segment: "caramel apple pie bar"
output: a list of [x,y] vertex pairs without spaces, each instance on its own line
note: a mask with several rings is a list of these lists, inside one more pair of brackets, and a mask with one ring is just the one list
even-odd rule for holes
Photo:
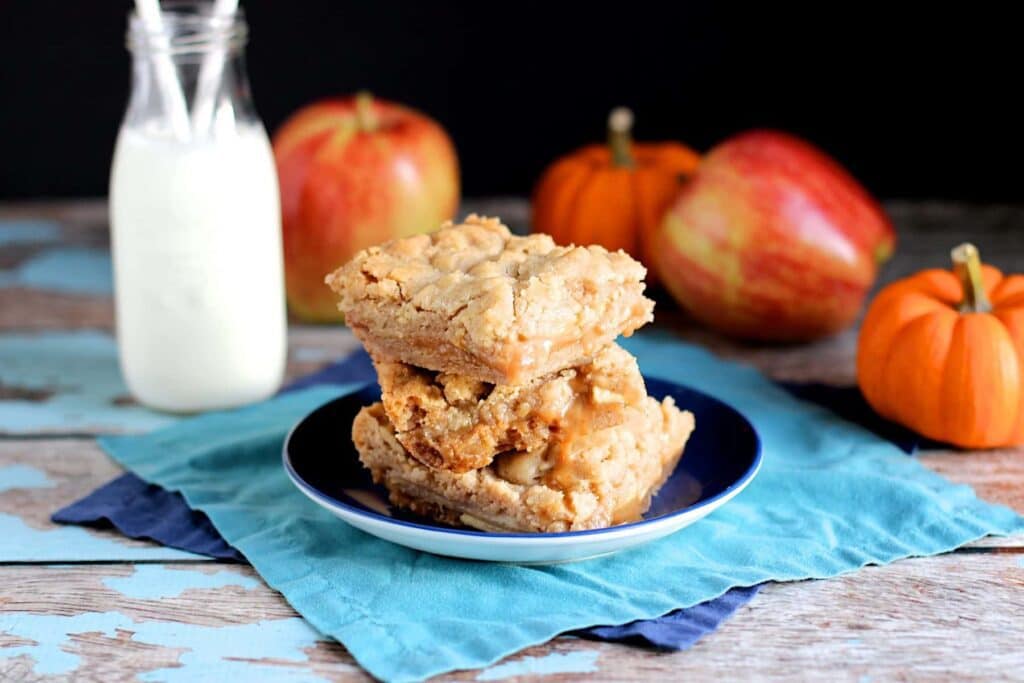
[[500,221],[470,215],[462,225],[447,224],[435,233],[404,238],[366,249],[325,279],[339,297],[339,307],[351,329],[374,357],[394,358],[418,367],[471,377],[493,384],[520,384],[586,362],[619,335],[628,335],[652,319],[653,302],[643,296],[645,268],[623,252],[610,252],[599,246],[557,246],[548,235],[513,236]]
[[375,359],[374,363],[382,391],[382,402],[397,439],[414,458],[431,467],[463,472],[488,465],[497,453],[508,451],[537,451],[558,435],[574,429],[596,430],[621,423],[628,408],[637,408],[646,398],[646,388],[634,357],[616,344],[611,344],[598,352],[592,362],[535,379],[520,385],[496,385],[461,375],[426,370],[397,361]]
[[669,398],[661,402],[649,397],[628,411],[627,419],[615,426],[563,434],[536,450],[502,453],[486,467],[461,473],[429,468],[411,456],[395,436],[395,431],[380,402],[363,409],[354,420],[352,436],[361,460],[375,479],[389,490],[392,503],[450,524],[463,525],[490,532],[556,532],[600,528],[637,520],[646,511],[654,494],[671,473],[695,424],[691,413],[680,411]]

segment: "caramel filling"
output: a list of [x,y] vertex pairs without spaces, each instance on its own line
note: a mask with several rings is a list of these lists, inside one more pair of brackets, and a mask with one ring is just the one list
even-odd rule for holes
[[[593,383],[589,379],[577,376],[571,381],[572,397],[552,429],[554,439],[544,448],[526,452],[511,452],[502,454],[495,459],[493,467],[496,474],[507,481],[522,485],[543,484],[562,491],[570,491],[583,482],[589,482],[593,475],[593,466],[575,446],[577,441],[596,430],[607,426],[608,416],[614,411],[617,416],[623,405],[635,405],[646,397],[637,387],[629,386],[612,388]],[[619,506],[613,513],[613,524],[639,519],[647,504],[642,497]]]
[[[518,378],[544,359],[577,345],[592,349],[598,348],[607,342],[607,332],[615,332],[601,323],[590,330],[586,339],[573,335],[554,338],[531,338],[520,335],[518,344],[512,349],[502,363],[499,359],[493,359],[488,363],[490,367],[512,378]],[[642,298],[630,307],[628,316],[621,320],[615,321],[623,336],[631,336],[633,332],[642,322],[634,326],[625,324],[633,321],[644,321],[650,319],[646,300]]]

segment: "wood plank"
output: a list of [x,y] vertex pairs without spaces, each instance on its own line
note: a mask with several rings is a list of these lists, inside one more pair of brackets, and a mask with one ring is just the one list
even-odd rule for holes
[[[124,433],[143,432],[176,421],[180,417],[147,410],[133,400],[123,382],[118,367],[116,343],[111,335],[93,330],[0,333],[0,435],[50,435]],[[341,326],[295,326],[289,330],[289,354],[285,382],[313,371],[348,354],[358,346],[350,331]]]
[[82,246],[103,246],[109,244],[109,228],[107,204],[106,199],[75,199],[73,200],[38,200],[7,202],[0,202],[0,221],[47,221],[61,226],[59,238],[62,244]]
[[91,330],[0,334],[0,432],[8,434],[71,434],[145,431],[174,422],[178,417],[146,410],[132,400],[120,376],[115,340],[108,333]]
[[[113,306],[109,294],[102,290],[109,290],[109,272],[99,274],[106,281],[97,293],[89,293],[81,287],[81,259],[71,268],[54,267],[48,256],[86,256],[90,265],[109,271],[99,260],[109,264],[106,208],[103,202],[87,201],[83,202],[29,202],[14,204],[0,204],[0,329],[37,330],[51,329],[112,328]],[[63,280],[67,287],[50,288]]]
[[79,499],[124,471],[105,455],[91,439],[66,439],[61,440],[0,440],[0,562],[68,562],[91,561],[171,561],[175,560],[208,561],[204,557],[164,547],[154,543],[129,539],[114,530],[57,525],[50,521],[51,513]]
[[946,450],[924,451],[920,457],[921,462],[934,471],[955,482],[968,484],[984,499],[1005,505],[1024,513],[1024,447],[984,451],[962,451]]
[[113,301],[108,297],[92,296],[44,291],[22,287],[0,289],[0,331],[42,331],[60,329],[94,329],[113,330],[114,312]]
[[125,680],[146,672],[158,671],[157,680],[243,680],[289,673],[334,680],[369,680],[336,643],[326,641],[293,612],[279,595],[265,586],[249,568],[236,565],[162,566],[156,564],[70,567],[2,567],[0,575],[0,680],[15,680],[47,672],[63,680]]
[[[482,672],[460,672],[446,680],[495,680],[547,671],[549,680],[574,680],[584,673],[597,680],[785,680],[789,679],[850,680],[992,680],[1015,675],[1019,667],[1019,635],[1024,624],[1024,565],[1019,554],[954,554],[869,568],[831,580],[769,585],[718,632],[685,653],[653,653],[646,649],[568,638],[527,649]],[[0,679],[20,678],[50,667],[66,676],[97,679],[101,671],[121,677],[156,671],[188,678],[202,672],[245,676],[247,666],[275,667],[282,673],[303,673],[331,680],[366,680],[342,647],[319,640],[299,623],[279,595],[258,581],[247,567],[216,565],[196,567],[114,565],[69,567],[0,567]],[[258,630],[277,629],[275,652],[254,652]],[[153,581],[154,573],[186,572],[187,578]],[[74,655],[70,660],[53,661],[54,652]],[[202,647],[203,640],[217,640],[216,648]]]
[[[970,485],[979,497],[991,502],[1003,504],[1024,514],[1024,447],[983,451],[934,450],[923,451],[918,457],[925,466],[954,482]],[[978,548],[991,547],[1010,548],[1014,547],[1024,549],[1024,534],[1007,538],[994,537],[981,540],[971,545]]]

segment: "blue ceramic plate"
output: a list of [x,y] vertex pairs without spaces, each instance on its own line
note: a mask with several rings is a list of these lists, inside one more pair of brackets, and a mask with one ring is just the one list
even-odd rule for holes
[[549,534],[500,534],[453,528],[390,506],[385,488],[373,484],[368,473],[360,464],[348,430],[359,408],[379,400],[379,391],[374,384],[323,405],[298,423],[285,441],[283,456],[285,469],[296,486],[312,500],[360,530],[393,542],[430,553],[478,560],[526,563],[548,563],[578,560],[608,554],[662,537],[693,523],[729,501],[751,482],[761,463],[760,440],[748,420],[730,406],[697,390],[653,378],[645,378],[649,393],[657,398],[671,395],[679,406],[695,413],[696,428],[677,467],[641,521],[605,529]]

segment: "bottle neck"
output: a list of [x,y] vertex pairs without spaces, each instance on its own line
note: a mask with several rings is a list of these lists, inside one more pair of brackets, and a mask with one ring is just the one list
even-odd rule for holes
[[149,53],[168,52],[177,57],[189,54],[200,54],[216,49],[238,49],[244,47],[249,32],[241,9],[230,15],[213,14],[212,3],[194,2],[164,2],[158,16],[142,16],[136,12],[130,13],[126,43],[129,50],[134,53]]
[[252,105],[244,57],[248,29],[241,11],[229,16],[214,15],[212,10],[216,3],[190,2],[163,2],[164,10],[157,17],[134,14],[130,17],[126,44],[132,56],[132,77],[131,96],[123,125],[157,136],[168,136],[180,142],[219,137],[233,133],[239,125],[259,123]]

